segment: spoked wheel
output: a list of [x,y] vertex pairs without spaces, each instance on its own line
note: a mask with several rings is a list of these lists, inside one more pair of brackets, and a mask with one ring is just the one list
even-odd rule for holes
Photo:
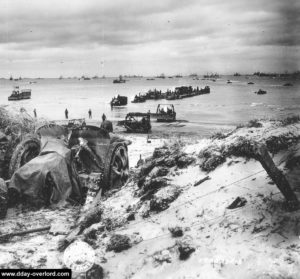
[[41,144],[39,139],[33,136],[29,136],[26,138],[18,144],[15,150],[12,155],[9,168],[9,175],[12,176],[15,171],[28,162],[34,158],[39,154],[41,148]]
[[110,145],[110,148],[107,155],[105,160],[104,179],[105,190],[113,188],[118,188],[124,185],[128,178],[129,174],[129,166],[128,153],[126,144],[122,143],[117,143],[117,142]]

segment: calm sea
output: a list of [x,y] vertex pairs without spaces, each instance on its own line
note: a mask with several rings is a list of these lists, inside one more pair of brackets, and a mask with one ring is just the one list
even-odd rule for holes
[[[93,119],[99,120],[104,112],[110,120],[122,120],[128,112],[155,112],[158,103],[173,103],[179,120],[187,120],[196,129],[208,131],[212,129],[229,128],[240,123],[244,123],[254,118],[280,118],[288,115],[300,113],[300,81],[293,80],[239,76],[241,77],[224,76],[215,82],[208,80],[194,80],[190,77],[157,79],[149,81],[144,78],[128,78],[126,84],[113,84],[112,78],[88,80],[68,79],[24,79],[20,81],[12,81],[0,79],[0,105],[7,105],[16,110],[23,107],[32,115],[35,107],[38,115],[53,120],[59,120],[64,118],[64,111],[67,107],[69,113],[69,118],[88,118],[88,110],[92,109]],[[140,92],[145,92],[154,88],[164,91],[183,85],[187,85],[203,87],[207,85],[211,87],[211,94],[198,96],[181,100],[170,101],[160,100],[136,104],[130,103],[134,96]],[[14,85],[19,85],[21,89],[26,88],[32,88],[32,98],[28,100],[10,102],[6,99],[11,93]],[[129,101],[127,106],[111,110],[109,103],[112,97],[118,94],[128,96]],[[253,93],[260,88],[267,91],[267,95],[257,95]],[[286,87],[282,85],[289,82],[294,86]],[[226,84],[228,79],[232,80],[232,84]],[[251,80],[255,85],[247,85]]]

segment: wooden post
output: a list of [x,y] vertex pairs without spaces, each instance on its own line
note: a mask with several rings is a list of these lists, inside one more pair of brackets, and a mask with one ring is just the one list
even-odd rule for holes
[[31,229],[23,231],[11,233],[0,235],[0,242],[7,241],[12,237],[16,236],[20,236],[28,234],[33,233],[39,232],[46,231],[50,230],[51,226],[47,226],[43,227],[40,227],[35,229]]
[[288,181],[284,175],[276,166],[274,162],[269,154],[266,146],[265,145],[256,143],[253,147],[253,151],[256,159],[259,161],[270,177],[274,182],[277,186],[287,201],[288,203],[289,209],[293,210],[297,210],[299,207],[299,202]]

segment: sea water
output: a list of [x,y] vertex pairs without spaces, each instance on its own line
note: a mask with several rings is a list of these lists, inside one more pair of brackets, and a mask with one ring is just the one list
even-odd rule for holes
[[[67,107],[69,113],[69,119],[76,118],[88,118],[88,109],[92,110],[93,119],[100,120],[103,113],[111,120],[123,120],[128,112],[156,112],[157,104],[168,103],[174,104],[178,120],[188,121],[194,129],[206,130],[233,127],[240,123],[244,123],[252,119],[270,118],[276,119],[300,113],[300,81],[276,78],[248,76],[223,76],[215,81],[209,80],[196,80],[191,77],[171,78],[148,80],[144,78],[127,78],[127,83],[114,84],[112,78],[84,80],[72,79],[25,79],[18,81],[11,81],[0,78],[0,104],[15,110],[26,109],[29,114],[33,116],[33,109],[37,110],[38,117],[44,117],[54,121],[64,119],[64,112]],[[169,89],[173,91],[175,87],[184,85],[202,88],[209,85],[212,93],[179,100],[149,100],[144,103],[130,103],[136,94],[146,92],[150,89],[157,89],[163,92]],[[8,97],[16,84],[22,89],[30,88],[32,92],[31,99],[19,101],[8,101]],[[110,102],[113,96],[119,95],[128,96],[128,105],[111,109]],[[262,95],[253,93],[259,89],[266,90],[268,94]],[[292,83],[294,86],[282,86],[286,83]],[[229,79],[233,83],[226,83]],[[249,86],[250,81],[255,83]]]

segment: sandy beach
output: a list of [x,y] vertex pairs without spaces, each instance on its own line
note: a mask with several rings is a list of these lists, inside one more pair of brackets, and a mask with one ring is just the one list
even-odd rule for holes
[[300,1],[265,0],[261,1],[240,1],[119,0],[115,1],[103,0],[2,0],[0,13],[0,278],[129,279],[300,279],[300,112]]
[[[290,179],[291,185],[298,197],[298,176],[286,167],[285,160],[288,153],[300,137],[300,124],[297,122],[284,125],[279,121],[261,121],[259,127],[244,126],[214,138],[180,137],[176,134],[168,138],[153,136],[148,144],[146,135],[118,134],[132,142],[128,149],[131,175],[127,183],[119,190],[105,193],[100,206],[104,209],[100,222],[94,224],[80,235],[76,241],[82,240],[90,244],[96,254],[95,263],[102,267],[105,278],[257,278],[298,278],[299,271],[299,211],[289,212],[284,207],[285,199],[259,162],[249,158],[230,156],[210,171],[202,171],[203,152],[208,149],[218,151],[234,144],[241,138],[263,142],[283,140],[288,143],[287,147],[276,151],[272,156],[277,165]],[[1,243],[0,267],[21,268],[60,268],[65,266],[63,259],[64,253],[58,251],[58,245],[76,218],[80,209],[76,207],[68,207],[55,210],[45,209],[34,211],[29,211],[19,208],[9,210],[7,218],[1,221],[1,234],[13,231],[39,227],[51,224],[50,232],[32,234],[25,236],[12,238],[6,243]],[[140,155],[144,160],[167,150],[171,153],[162,160],[172,159],[172,152],[176,150],[184,160],[171,166],[166,173],[158,175],[159,164],[146,175],[146,184],[152,181],[164,182],[148,198],[144,198],[138,178],[142,172],[146,170],[147,163],[136,169],[136,165]],[[107,250],[112,236],[117,234],[127,237],[130,244],[119,252]],[[226,209],[238,196],[246,201],[243,206],[232,209]],[[183,246],[189,251],[187,258],[181,259],[179,248]],[[178,227],[181,231],[180,236],[174,236],[169,229]]]

